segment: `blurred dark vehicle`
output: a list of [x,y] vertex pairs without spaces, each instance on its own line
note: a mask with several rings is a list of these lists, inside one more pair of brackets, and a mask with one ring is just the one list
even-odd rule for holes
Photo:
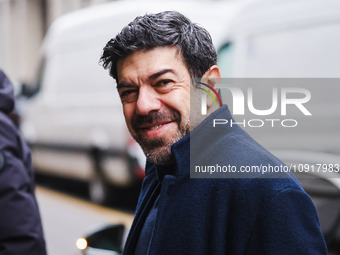
[[[328,249],[328,254],[333,255],[340,254],[340,179],[330,175],[326,178],[310,173],[299,173],[298,178],[306,191],[311,196],[319,214],[322,231],[324,235]],[[127,233],[127,231],[123,225],[108,225],[97,230],[78,240],[77,245],[78,249],[85,255],[102,255],[106,254],[117,255],[122,254],[122,251]],[[300,158],[296,161],[296,156],[289,159],[285,157],[289,155],[285,152],[278,152],[283,156],[287,164],[301,164],[302,161],[305,164],[314,164],[318,160],[317,162],[322,162],[325,164],[331,164],[328,155],[325,159],[324,155],[320,155],[312,160],[309,158]]]

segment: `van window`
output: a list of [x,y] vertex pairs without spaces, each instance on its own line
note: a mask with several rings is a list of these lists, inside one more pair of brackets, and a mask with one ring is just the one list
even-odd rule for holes
[[339,77],[340,73],[339,69],[340,63],[340,52],[339,48],[340,42],[340,22],[326,23],[320,24],[312,24],[308,26],[298,26],[272,32],[252,35],[247,38],[247,49],[252,49],[247,51],[246,68],[245,76],[249,77]]
[[101,55],[101,48],[91,47],[89,48],[81,48],[70,51],[70,50],[55,54],[49,61],[49,66],[53,71],[53,76],[49,77],[51,88],[49,93],[59,105],[77,105],[90,104],[101,105],[112,104],[112,103],[120,105],[120,100],[116,88],[115,80],[107,74],[109,73],[99,64],[99,59]]
[[99,61],[101,49],[93,49],[82,49],[66,52],[64,52],[58,56],[58,72],[59,70],[57,92],[59,94],[90,94],[102,92],[114,92],[115,90],[114,80],[110,78],[106,71],[99,65]]
[[231,76],[233,61],[233,46],[231,43],[227,43],[221,47],[218,51],[218,58],[217,62],[219,67],[220,67],[220,70],[222,78],[226,78]]

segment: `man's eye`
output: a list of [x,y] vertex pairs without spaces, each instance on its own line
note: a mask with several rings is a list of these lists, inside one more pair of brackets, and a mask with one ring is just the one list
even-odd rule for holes
[[136,94],[134,93],[137,93],[137,90],[125,90],[119,93],[121,98],[124,99],[132,97],[132,96]]
[[163,79],[165,80],[161,80],[157,82],[156,81],[155,88],[156,90],[161,93],[165,93],[169,92],[175,83],[173,80],[167,79]]
[[159,86],[166,86],[174,83],[173,82],[172,80],[161,80],[159,81],[158,81],[156,85]]

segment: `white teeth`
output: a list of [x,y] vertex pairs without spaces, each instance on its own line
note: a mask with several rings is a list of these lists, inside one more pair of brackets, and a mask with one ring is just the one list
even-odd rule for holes
[[156,125],[158,126],[153,126],[148,129],[153,130],[155,130],[161,127],[162,126],[164,125]]

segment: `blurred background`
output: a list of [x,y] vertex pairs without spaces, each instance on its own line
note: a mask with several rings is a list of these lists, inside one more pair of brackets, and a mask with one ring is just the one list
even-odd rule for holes
[[[340,254],[340,186],[339,175],[340,153],[340,2],[336,0],[236,0],[140,1],[126,0],[114,1],[91,0],[0,0],[0,66],[15,85],[17,100],[13,117],[31,148],[33,164],[37,177],[37,197],[41,210],[49,255],[71,255],[80,254],[75,245],[78,238],[101,226],[122,223],[129,229],[143,176],[145,160],[142,151],[126,130],[119,98],[115,90],[115,82],[98,63],[103,48],[108,40],[113,37],[129,22],[139,15],[167,10],[178,10],[207,29],[211,34],[218,53],[218,62],[224,78],[236,78],[233,84],[242,87],[243,79],[255,78],[244,83],[253,83],[257,107],[268,107],[268,90],[270,81],[277,87],[294,86],[294,81],[311,92],[312,98],[308,108],[312,113],[311,119],[291,112],[285,117],[297,119],[301,125],[295,129],[275,128],[247,129],[258,141],[288,164],[307,167],[321,164],[323,168],[333,170],[326,173],[299,173],[299,179],[316,204],[324,234],[331,254]],[[230,95],[222,95],[231,107]],[[262,83],[258,78],[268,79]]]
[[0,64],[1,68],[5,70],[8,76],[14,81],[30,83],[35,80],[35,73],[37,70],[39,52],[42,41],[46,33],[52,22],[62,15],[70,12],[109,1],[101,0],[14,0],[0,0]]

